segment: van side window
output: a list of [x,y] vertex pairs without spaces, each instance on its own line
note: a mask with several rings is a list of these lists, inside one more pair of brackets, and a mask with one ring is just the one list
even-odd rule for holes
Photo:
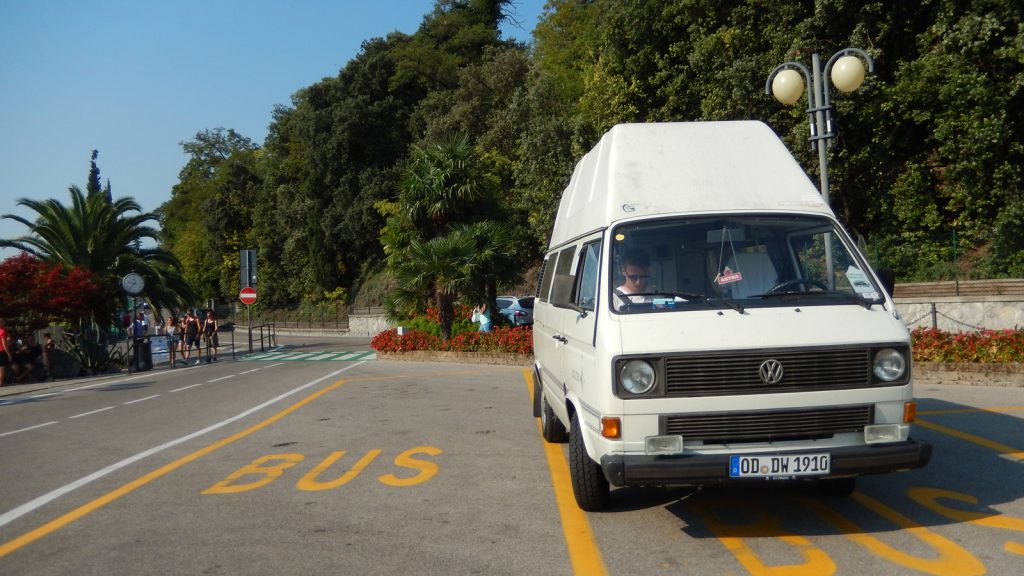
[[554,263],[557,258],[557,253],[552,253],[543,260],[541,269],[538,273],[538,282],[536,298],[543,302],[548,302],[548,295],[552,281]]
[[574,283],[574,278],[571,274],[572,266],[576,250],[576,245],[564,249],[559,253],[557,262],[554,268],[554,271],[550,296],[551,303],[556,306],[565,307],[572,302],[572,291]]
[[585,310],[595,310],[600,262],[600,243],[594,242],[584,246],[581,252],[577,275],[580,280],[578,290],[574,300],[576,305]]
[[555,274],[555,262],[558,258],[558,252],[551,252],[544,260],[544,265],[541,271],[540,285],[537,291],[537,297],[543,302],[548,301],[548,293],[551,292],[551,281]]

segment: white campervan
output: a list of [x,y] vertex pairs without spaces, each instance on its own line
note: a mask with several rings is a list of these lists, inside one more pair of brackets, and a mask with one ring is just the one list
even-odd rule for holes
[[697,485],[712,483],[816,480],[828,493],[849,494],[858,475],[911,469],[927,465],[932,447],[909,438],[914,415],[909,334],[891,301],[891,281],[884,285],[784,145],[763,122],[717,122],[630,124],[614,126],[578,164],[562,197],[539,285],[534,311],[535,381],[534,414],[540,417],[546,441],[569,441],[571,480],[578,504],[585,510],[599,510],[607,504],[610,486]]

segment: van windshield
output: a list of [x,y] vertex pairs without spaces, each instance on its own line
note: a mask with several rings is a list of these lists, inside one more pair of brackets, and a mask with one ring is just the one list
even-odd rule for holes
[[862,258],[847,245],[847,236],[836,228],[831,220],[822,217],[773,214],[661,219],[633,222],[617,226],[612,233],[611,307],[619,313],[647,313],[671,310],[715,307],[742,310],[746,307],[836,305],[858,305],[868,307],[883,301],[881,288],[875,283]]

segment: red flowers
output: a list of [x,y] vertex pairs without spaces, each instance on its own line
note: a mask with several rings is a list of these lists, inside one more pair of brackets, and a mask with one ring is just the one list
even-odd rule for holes
[[446,342],[439,337],[417,330],[406,330],[404,334],[399,336],[396,329],[391,329],[378,333],[371,341],[370,347],[381,352],[396,352],[422,350],[531,354],[533,350],[532,328],[527,326],[512,328],[498,327],[489,332],[467,332],[456,335]]
[[1024,362],[1024,329],[1008,330],[984,330],[976,332],[949,333],[935,329],[917,328],[912,331],[913,357],[916,361],[994,363]]

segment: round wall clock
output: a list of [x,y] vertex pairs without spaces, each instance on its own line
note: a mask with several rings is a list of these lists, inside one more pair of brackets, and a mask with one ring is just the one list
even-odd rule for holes
[[136,295],[142,292],[145,286],[145,280],[140,274],[133,272],[124,275],[121,281],[121,285],[124,291],[132,295]]

